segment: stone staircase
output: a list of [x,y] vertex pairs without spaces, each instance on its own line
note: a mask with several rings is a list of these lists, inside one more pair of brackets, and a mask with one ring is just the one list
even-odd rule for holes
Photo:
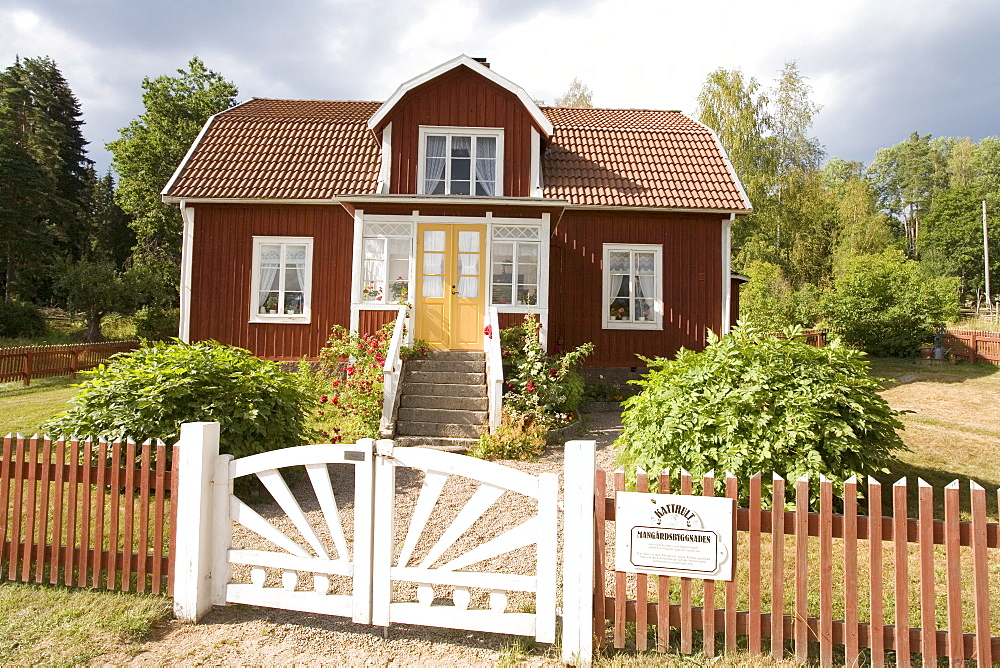
[[480,434],[488,428],[488,404],[485,374],[485,352],[450,351],[431,353],[427,358],[407,360],[405,367],[396,426],[396,443],[401,446],[431,447],[450,451],[463,452],[475,445]]

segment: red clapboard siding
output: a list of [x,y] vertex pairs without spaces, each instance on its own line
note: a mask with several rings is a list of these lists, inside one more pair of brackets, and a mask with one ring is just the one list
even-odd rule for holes
[[531,128],[534,122],[518,98],[505,89],[464,67],[459,67],[407,93],[385,120],[392,123],[392,156],[390,192],[394,194],[415,194],[417,190],[417,165],[419,158],[419,126],[488,127],[504,129],[504,154],[503,195],[509,197],[530,196]]
[[[722,314],[721,215],[690,213],[569,210],[562,216],[553,236],[550,262],[549,345],[569,349],[589,341],[595,343],[595,351],[584,363],[590,366],[642,366],[636,355],[651,357],[673,355],[681,346],[698,350],[705,346],[707,330],[720,331]],[[603,246],[608,243],[663,244],[664,330],[623,330],[603,329],[602,284]]]
[[358,331],[362,334],[371,334],[375,333],[384,325],[395,322],[398,314],[398,310],[363,310],[359,312],[359,320]]
[[[325,342],[332,326],[338,324],[348,327],[350,319],[349,302],[353,232],[353,220],[341,206],[247,205],[197,205],[195,209],[195,239],[192,260],[192,300],[190,337],[192,341],[213,339],[225,344],[244,347],[260,357],[294,359],[304,356],[315,357]],[[253,236],[313,236],[312,303],[312,322],[308,324],[249,323]]]

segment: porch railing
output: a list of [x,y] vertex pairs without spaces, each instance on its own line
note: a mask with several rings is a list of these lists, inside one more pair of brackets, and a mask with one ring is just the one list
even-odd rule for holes
[[407,307],[401,307],[397,315],[383,367],[384,394],[382,415],[380,421],[380,432],[383,437],[389,437],[393,435],[395,419],[399,403],[399,392],[402,368],[402,361],[400,353],[406,327]]
[[496,427],[500,425],[503,387],[503,377],[502,358],[498,312],[495,307],[491,307],[488,311],[484,328],[484,348],[486,355],[487,392],[488,400],[489,424],[491,432],[495,431]]

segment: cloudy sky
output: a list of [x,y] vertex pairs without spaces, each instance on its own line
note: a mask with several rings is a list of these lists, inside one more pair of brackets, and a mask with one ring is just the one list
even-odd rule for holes
[[1000,105],[1000,3],[995,0],[703,0],[699,2],[620,0],[284,0],[272,2],[244,0],[0,0],[0,66],[10,65],[16,56],[52,56],[81,102],[92,156],[103,170],[111,160],[103,145],[142,111],[140,80],[174,72],[195,55],[239,86],[241,100],[256,96],[313,99],[386,99],[399,83],[458,55],[486,56],[497,72],[525,88],[533,97],[552,102],[577,76],[593,90],[595,106],[695,110],[697,93],[707,74],[718,68],[738,69],[769,84],[787,60],[795,60],[814,88],[814,100],[823,106],[813,129],[830,154],[869,163],[876,149],[900,142],[912,131],[977,139],[997,134]]

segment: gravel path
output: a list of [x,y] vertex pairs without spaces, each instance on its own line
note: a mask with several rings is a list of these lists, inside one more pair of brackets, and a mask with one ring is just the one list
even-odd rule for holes
[[[213,609],[197,626],[169,620],[158,625],[148,641],[130,650],[125,649],[96,659],[96,664],[163,664],[170,663],[249,664],[440,665],[492,666],[509,659],[512,640],[509,636],[429,627],[393,625],[384,638],[381,628],[354,624],[342,618],[239,605]],[[496,534],[503,527],[514,526],[535,509],[521,497],[510,495],[501,498],[474,528],[440,559],[463,552],[463,547]],[[449,482],[416,552],[415,560],[425,554],[473,490],[475,484]],[[616,452],[610,446],[621,429],[619,412],[585,414],[583,438],[597,440],[598,465],[610,470]],[[396,504],[397,518],[407,520],[419,492],[422,474],[405,471],[399,474]],[[532,548],[525,548],[487,562],[487,566],[504,572],[533,574]],[[545,472],[562,473],[563,455],[561,446],[551,446],[537,462],[503,462],[535,475]],[[560,665],[555,652],[539,646],[521,657],[522,665]],[[294,486],[304,510],[311,515],[319,512],[307,483]],[[235,532],[234,543],[241,547],[261,546],[261,540],[248,532]],[[282,514],[275,507],[261,506],[258,510],[278,525]],[[337,477],[333,477],[338,494],[351,484],[349,476]],[[416,587],[398,586],[393,597],[411,597]],[[526,603],[513,592],[507,610],[517,610]],[[396,545],[400,544],[405,534],[405,522],[397,521]],[[473,606],[482,605],[487,592],[473,591]],[[347,582],[333,582],[333,593],[346,592]],[[237,570],[233,578],[246,580],[248,574]],[[341,507],[346,526],[350,507]],[[312,583],[303,577],[300,589]],[[269,585],[278,577],[270,574]],[[435,595],[449,595],[444,589]]]

